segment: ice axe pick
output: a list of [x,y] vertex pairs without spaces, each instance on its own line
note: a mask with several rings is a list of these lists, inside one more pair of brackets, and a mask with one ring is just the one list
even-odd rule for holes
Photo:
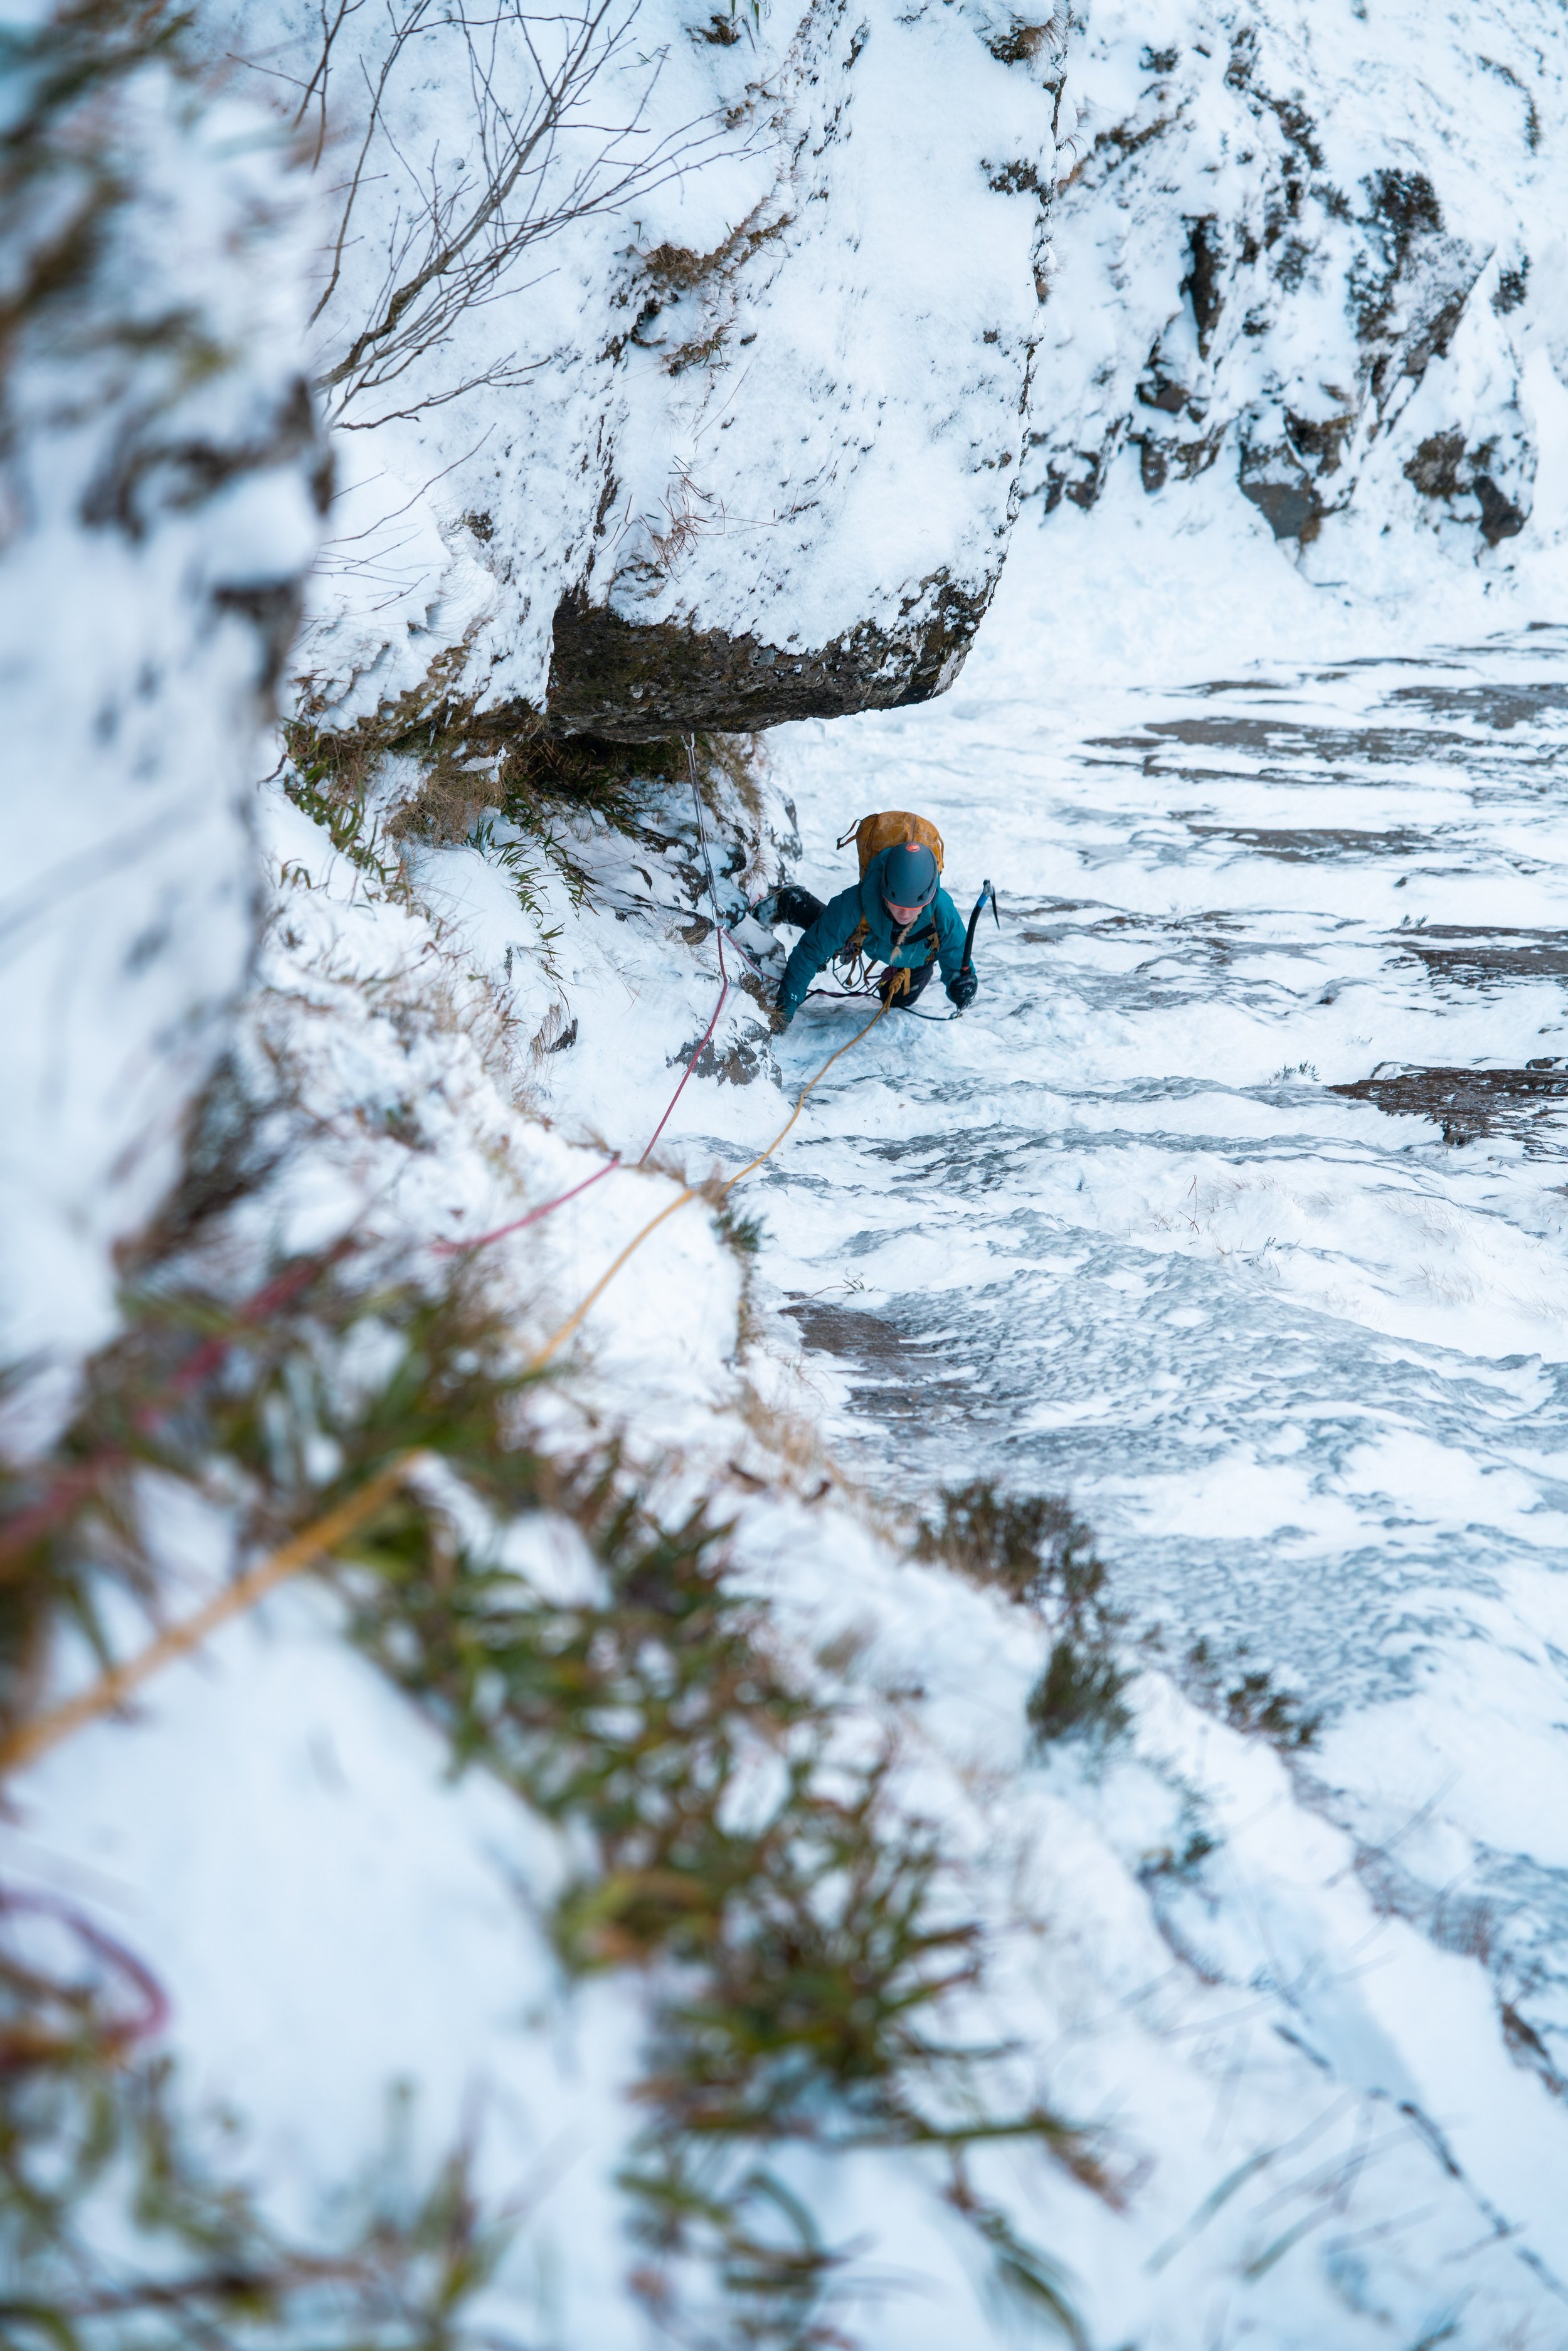
[[987,878],[969,918],[961,971],[971,967],[975,933],[981,915],[988,902],[994,919],[999,931],[999,919],[995,891],[991,880]]

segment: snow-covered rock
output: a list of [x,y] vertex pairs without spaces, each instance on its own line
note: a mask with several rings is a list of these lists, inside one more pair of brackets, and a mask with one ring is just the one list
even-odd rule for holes
[[183,1113],[223,1046],[225,1011],[247,968],[258,910],[249,811],[258,725],[296,625],[300,580],[316,542],[325,462],[300,371],[303,232],[268,123],[248,106],[214,101],[173,63],[140,15],[62,21],[19,33],[8,68],[2,206],[7,336],[0,417],[0,688],[5,699],[5,829],[0,947],[9,1013],[0,1027],[0,1360],[68,1364],[111,1328],[113,1246],[142,1226],[179,1171]]
[[1563,256],[1562,179],[1568,47],[1560,16],[1511,1],[1436,14],[1415,0],[1276,0],[1264,10],[1212,0],[1158,0],[1153,7],[1101,0],[1074,21],[1065,69],[1078,119],[1052,223],[1055,264],[1040,361],[1030,483],[1048,499],[1093,503],[1119,448],[1134,445],[1151,494],[1222,465],[1317,579],[1364,577],[1368,546],[1386,528],[1482,561],[1517,537],[1531,511],[1540,448],[1561,430],[1561,379],[1568,371],[1568,324],[1556,299]]
[[[504,11],[485,54],[496,109],[477,102],[468,68],[475,32],[457,11],[426,22],[393,58],[388,17],[370,10],[344,20],[334,47],[322,172],[341,180],[368,136],[370,160],[317,329],[317,366],[329,402],[356,441],[300,664],[327,700],[350,714],[417,684],[435,657],[465,647],[465,690],[545,707],[557,726],[639,740],[692,726],[737,728],[927,697],[951,683],[999,574],[1015,505],[1039,304],[1041,192],[1053,175],[1060,42],[1053,24],[997,5],[813,5],[803,13],[709,14],[676,0],[646,0],[581,51],[596,133],[565,103],[559,145],[520,184],[514,241],[471,303],[427,319],[427,340],[404,352],[404,317],[382,283],[388,245],[412,238],[402,283],[417,277],[422,176],[434,172],[453,222],[483,210],[476,140],[497,152],[538,95],[521,18]],[[304,85],[321,39],[316,15],[289,0],[261,0],[223,40]],[[613,211],[592,209],[609,183],[622,187]],[[368,91],[384,89],[384,116],[372,123]]]

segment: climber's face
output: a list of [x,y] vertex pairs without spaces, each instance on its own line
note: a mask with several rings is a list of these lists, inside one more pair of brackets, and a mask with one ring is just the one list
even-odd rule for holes
[[907,906],[899,904],[889,900],[884,902],[890,914],[896,924],[902,927],[906,927],[913,923],[923,910],[919,905]]

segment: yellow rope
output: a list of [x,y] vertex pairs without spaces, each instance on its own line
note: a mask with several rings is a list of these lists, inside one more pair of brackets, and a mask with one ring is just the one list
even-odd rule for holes
[[[166,1664],[195,1649],[212,1635],[362,1525],[402,1483],[419,1457],[411,1452],[399,1458],[225,1589],[193,1614],[168,1629],[131,1660],[110,1669],[76,1698],[26,1724],[0,1744],[0,1778],[28,1765],[86,1723],[110,1711]],[[632,1238],[567,1319],[528,1361],[528,1371],[541,1367],[573,1332],[612,1280],[651,1234],[701,1188],[688,1186]],[[801,1092],[788,1121],[766,1149],[723,1185],[726,1193],[768,1160],[792,1129],[809,1095],[835,1062],[874,1027],[891,1007],[891,998],[865,1026],[828,1058]]]
[[617,1273],[646,1238],[681,1206],[695,1196],[697,1187],[688,1186],[645,1225],[624,1248],[565,1322],[529,1359],[527,1368],[530,1372],[544,1365],[581,1322],[590,1309]]
[[834,1062],[869,1033],[891,1008],[892,996],[865,1027],[831,1054],[803,1089],[787,1123],[766,1150],[736,1175],[727,1180],[722,1188],[727,1192],[768,1158],[792,1128],[808,1096]]
[[0,1745],[0,1776],[31,1763],[87,1722],[110,1710],[164,1665],[194,1649],[222,1625],[258,1603],[265,1595],[364,1523],[404,1479],[419,1455],[404,1454],[229,1585],[190,1617],[169,1628],[131,1660],[111,1668],[74,1698],[24,1725]]
[[[594,1302],[643,1242],[678,1207],[697,1195],[700,1186],[687,1186],[632,1238],[570,1316],[530,1358],[527,1368],[530,1371],[542,1367],[578,1328]],[[727,1192],[772,1155],[794,1125],[810,1093],[839,1058],[864,1037],[890,1008],[884,1003],[870,1022],[830,1056],[802,1090],[788,1121],[765,1151],[724,1183],[722,1189]]]

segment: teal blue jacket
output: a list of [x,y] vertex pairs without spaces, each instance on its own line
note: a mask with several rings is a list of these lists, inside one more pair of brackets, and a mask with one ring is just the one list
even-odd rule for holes
[[944,982],[950,982],[962,967],[965,929],[947,893],[939,887],[933,904],[921,912],[906,941],[898,946],[898,930],[883,900],[882,877],[889,850],[873,859],[859,883],[833,896],[811,927],[803,934],[789,959],[777,1000],[786,1017],[794,1017],[819,970],[849,943],[863,920],[867,928],[861,950],[871,962],[919,968],[937,954]]

